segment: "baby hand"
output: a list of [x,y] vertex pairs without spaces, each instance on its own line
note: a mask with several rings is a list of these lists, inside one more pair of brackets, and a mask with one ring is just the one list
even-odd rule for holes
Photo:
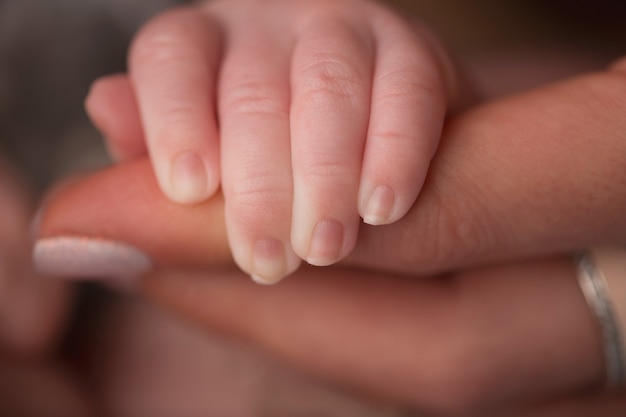
[[129,74],[97,81],[86,104],[93,118],[109,139],[109,145],[122,159],[148,150],[159,185],[168,198],[184,204],[194,204],[214,194],[221,183],[224,195],[226,224],[233,256],[238,265],[258,282],[274,283],[297,269],[302,259],[313,265],[330,265],[347,256],[355,245],[360,219],[371,225],[389,224],[401,218],[413,204],[424,182],[429,163],[437,147],[447,107],[457,93],[452,69],[440,48],[422,28],[381,5],[363,0],[217,0],[186,8],[173,9],[153,19],[138,34],[129,53]]

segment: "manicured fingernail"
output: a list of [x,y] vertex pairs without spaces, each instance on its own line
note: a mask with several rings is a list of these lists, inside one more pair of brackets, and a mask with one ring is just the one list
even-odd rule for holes
[[177,155],[172,162],[170,176],[170,184],[171,188],[169,197],[175,201],[184,204],[192,204],[200,202],[208,198],[210,193],[208,187],[209,183],[208,174],[203,160],[197,153],[191,152],[184,152]]
[[332,264],[339,260],[343,246],[344,236],[344,230],[343,226],[340,222],[333,220],[323,220],[316,225],[313,231],[307,258],[307,262],[312,265],[319,266],[324,266]]
[[387,224],[392,214],[395,200],[395,196],[391,187],[378,185],[371,193],[367,201],[363,215],[363,222],[372,225],[378,225]]
[[41,273],[57,277],[93,279],[104,278],[130,279],[140,276],[151,269],[152,263],[147,255],[135,247],[119,242],[109,240],[78,237],[54,237],[37,240],[34,247],[33,258],[35,266]]
[[252,258],[252,272],[251,276],[254,281],[260,284],[271,285],[278,282],[298,268],[299,259],[287,249],[281,240],[270,238],[256,241],[253,247]]

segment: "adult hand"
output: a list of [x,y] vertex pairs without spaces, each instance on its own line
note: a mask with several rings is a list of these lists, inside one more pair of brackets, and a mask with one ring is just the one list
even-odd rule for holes
[[[536,261],[522,261],[455,273],[439,280],[419,281],[381,273],[344,269],[303,270],[296,279],[268,291],[234,278],[232,271],[160,272],[145,281],[146,292],[164,303],[212,325],[252,340],[314,372],[420,408],[437,412],[465,412],[524,404],[571,395],[598,386],[604,376],[600,336],[576,283],[573,264],[564,257]],[[621,243],[626,230],[623,208],[626,204],[626,77],[623,63],[609,71],[593,74],[481,106],[450,121],[421,196],[406,218],[394,225],[361,230],[361,238],[349,262],[353,265],[411,274],[434,274],[475,265],[562,253],[599,244]],[[93,271],[99,257],[122,258],[136,272],[149,266],[148,260],[161,267],[214,265],[229,262],[219,198],[191,208],[176,207],[162,198],[146,162],[136,161],[66,185],[55,193],[43,214],[35,258],[41,268],[54,272],[97,275],[107,271]],[[593,415],[619,416],[626,399],[618,396],[594,409]],[[88,255],[93,262],[75,262],[76,255]]]
[[[408,217],[397,224],[374,228],[362,225],[361,238],[349,260],[353,264],[410,273],[435,273],[489,262],[566,252],[595,245],[621,242],[626,231],[622,213],[626,203],[624,126],[626,121],[623,117],[626,64],[620,64],[610,71],[589,75],[484,105],[456,117],[448,123],[440,151],[436,156],[422,194]],[[84,181],[76,181],[56,192],[43,213],[40,236],[93,236],[118,240],[142,249],[159,265],[201,266],[231,261],[226,247],[221,197],[187,208],[173,206],[158,194],[146,160],[132,161],[99,173]],[[139,218],[143,227],[136,227]]]
[[15,416],[89,416],[87,401],[67,370],[51,356],[62,332],[70,304],[70,295],[69,283],[44,279],[34,270],[30,261],[31,239],[29,224],[33,206],[29,200],[24,184],[20,182],[6,161],[0,157],[0,414]]

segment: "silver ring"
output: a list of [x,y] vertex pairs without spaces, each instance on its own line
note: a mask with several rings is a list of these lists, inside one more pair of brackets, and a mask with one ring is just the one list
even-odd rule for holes
[[609,290],[603,275],[590,252],[585,252],[578,255],[578,281],[587,302],[598,322],[602,334],[606,369],[606,384],[608,389],[618,389],[626,387],[626,353],[622,349],[622,335],[620,335],[620,325],[609,295]]

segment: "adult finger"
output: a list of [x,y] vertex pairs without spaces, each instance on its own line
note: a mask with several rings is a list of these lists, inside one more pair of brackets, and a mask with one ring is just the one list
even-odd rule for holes
[[[347,261],[356,264],[405,272],[432,273],[484,262],[560,252],[623,241],[626,231],[623,210],[626,205],[626,119],[622,116],[626,105],[626,78],[615,71],[589,75],[475,108],[451,120],[420,197],[406,217],[389,226],[362,227],[356,249]],[[65,186],[48,200],[42,218],[40,237],[91,236],[129,243],[142,249],[160,264],[190,263],[196,265],[228,260],[221,216],[220,199],[207,201],[201,208],[177,209],[161,199],[146,162],[136,161],[109,169],[89,178]],[[39,253],[45,259],[47,243]],[[203,219],[198,210],[210,213]],[[126,180],[131,176],[137,180],[131,183]],[[142,227],[137,227],[137,219],[141,219]]]
[[217,190],[220,180],[219,153],[215,103],[217,73],[221,50],[221,31],[217,24],[206,13],[190,7],[168,11],[154,19],[142,29],[133,43],[129,56],[130,75],[139,107],[148,148],[161,189],[169,198],[180,203],[195,203],[205,199]]
[[479,263],[568,251],[605,243],[623,243],[626,230],[626,221],[622,215],[626,202],[626,120],[622,115],[626,110],[626,75],[608,71],[584,76],[479,106],[451,120],[445,129],[442,142],[433,162],[423,191],[408,215],[396,224],[375,228],[364,226],[350,261],[363,265],[418,272],[433,272]]
[[[149,161],[143,158],[112,166],[85,179],[74,179],[63,184],[53,191],[40,213],[37,227],[39,238],[34,249],[34,261],[39,270],[51,275],[62,277],[87,278],[133,277],[142,273],[154,266],[175,264],[192,266],[233,263],[227,243],[222,200],[221,193],[207,201],[191,206],[179,205],[166,198],[159,189]],[[126,186],[120,187],[121,180]],[[142,227],[137,227],[139,219]]]
[[31,260],[31,237],[29,224],[32,207],[28,199],[25,185],[19,181],[4,160],[0,159],[0,353],[13,357],[29,358],[38,357],[49,352],[56,344],[69,312],[71,301],[71,291],[67,282],[45,280],[33,268]]
[[186,272],[178,271],[156,273],[144,280],[144,289],[153,299],[207,326],[217,328],[253,342],[308,371],[367,393],[436,414],[472,414],[567,395],[600,386],[603,376],[601,337],[576,281],[574,264],[565,258],[479,269],[435,280],[423,280],[336,268],[324,270],[304,269],[279,286],[268,288],[251,285],[235,271]]

